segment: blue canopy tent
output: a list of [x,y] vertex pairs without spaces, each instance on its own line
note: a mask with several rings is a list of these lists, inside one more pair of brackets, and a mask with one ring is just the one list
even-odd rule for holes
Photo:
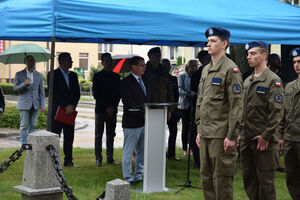
[[45,0],[0,0],[0,15],[2,20],[0,24],[0,39],[7,40],[52,41],[51,52],[51,61],[48,115],[48,131],[51,126],[52,96],[55,41],[72,42],[105,43],[182,46],[205,46],[206,40],[204,33],[209,26],[219,26],[230,30],[232,35],[230,39],[231,43],[241,44],[254,40],[263,40],[272,44],[300,44],[300,8],[296,7],[274,0],[254,0],[250,1],[232,0],[197,0],[154,0],[150,1],[132,0]]
[[73,42],[134,44],[188,46],[204,46],[206,39],[203,32],[210,26],[220,26],[230,30],[232,35],[231,43],[244,43],[254,40],[262,40],[274,44],[300,44],[300,8],[274,0],[257,0],[247,1],[233,0],[229,1],[223,0],[198,1],[190,0],[183,1],[175,0],[154,0],[150,1],[132,0],[76,0],[72,1],[66,0],[25,0],[21,2],[17,0],[1,0],[0,5],[0,11],[2,19],[0,26],[0,39],[13,40],[50,41],[52,36],[56,36],[56,41]]

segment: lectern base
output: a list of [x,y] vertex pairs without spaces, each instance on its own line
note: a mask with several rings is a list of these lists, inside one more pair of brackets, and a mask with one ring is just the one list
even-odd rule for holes
[[168,188],[164,188],[163,191],[159,190],[161,191],[144,192],[143,189],[144,188],[139,188],[141,189],[134,189],[132,190],[140,193],[143,193],[147,194],[155,192],[164,192],[174,191],[174,189]]

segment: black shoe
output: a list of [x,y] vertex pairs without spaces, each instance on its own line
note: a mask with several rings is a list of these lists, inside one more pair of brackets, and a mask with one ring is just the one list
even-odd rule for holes
[[174,156],[170,156],[172,157],[168,157],[169,160],[180,161],[181,159]]
[[130,181],[130,186],[135,187],[136,187],[136,181]]
[[111,161],[107,161],[107,164],[119,165],[119,163],[114,160],[109,160]]
[[200,169],[200,163],[194,163],[194,168],[196,169]]
[[101,167],[102,165],[102,161],[98,160],[96,160],[96,166]]
[[136,180],[135,182],[137,186],[139,183],[143,183],[143,182],[142,178],[141,180]]
[[65,162],[64,165],[66,167],[78,168],[81,166],[76,165],[72,162]]
[[280,167],[275,170],[282,173],[286,173],[287,170],[284,168]]

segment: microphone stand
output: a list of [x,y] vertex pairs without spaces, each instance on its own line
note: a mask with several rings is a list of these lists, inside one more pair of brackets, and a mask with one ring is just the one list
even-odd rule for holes
[[[187,171],[187,178],[185,183],[181,185],[177,185],[180,187],[183,187],[174,193],[177,194],[187,188],[190,188],[201,189],[203,188],[192,185],[192,183],[190,179],[190,146],[191,140],[190,142],[192,127],[193,129],[194,115],[194,110],[195,110],[193,102],[193,97],[197,96],[197,93],[194,92],[190,90],[186,91],[187,93],[188,98],[189,96],[190,110],[190,119],[189,123],[188,138],[188,154]],[[179,88],[183,89],[182,87],[178,86]]]

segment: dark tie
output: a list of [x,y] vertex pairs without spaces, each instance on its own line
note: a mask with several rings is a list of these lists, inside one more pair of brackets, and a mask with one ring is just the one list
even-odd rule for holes
[[146,96],[146,90],[141,78],[138,78],[139,82],[140,85],[143,91],[145,96]]

